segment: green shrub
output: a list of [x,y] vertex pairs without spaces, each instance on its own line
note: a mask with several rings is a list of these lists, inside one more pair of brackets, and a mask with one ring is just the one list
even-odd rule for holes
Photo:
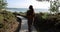
[[0,14],[0,23],[2,23],[4,18],[2,14]]
[[43,13],[45,14],[41,17],[44,19],[46,19],[48,17],[48,13]]
[[3,24],[0,23],[0,28],[3,28]]

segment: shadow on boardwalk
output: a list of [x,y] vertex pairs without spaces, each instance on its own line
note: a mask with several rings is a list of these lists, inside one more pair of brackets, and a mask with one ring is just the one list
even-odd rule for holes
[[22,20],[21,19],[17,17],[17,22],[18,20],[19,24],[15,32],[19,32],[21,29],[21,24]]

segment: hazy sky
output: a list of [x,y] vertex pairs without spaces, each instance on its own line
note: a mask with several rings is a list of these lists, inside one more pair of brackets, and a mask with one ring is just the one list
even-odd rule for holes
[[46,2],[39,2],[35,0],[7,0],[8,4],[8,7],[13,8],[28,8],[30,6],[28,5],[33,5],[34,8],[39,8],[48,9],[50,7],[50,3],[45,1]]

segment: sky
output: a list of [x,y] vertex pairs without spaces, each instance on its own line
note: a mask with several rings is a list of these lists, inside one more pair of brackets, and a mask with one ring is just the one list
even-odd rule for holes
[[38,8],[45,9],[49,9],[50,7],[50,3],[45,1],[41,2],[34,0],[7,0],[8,6],[6,7],[13,8],[28,8],[30,6],[28,5],[33,5],[33,8]]

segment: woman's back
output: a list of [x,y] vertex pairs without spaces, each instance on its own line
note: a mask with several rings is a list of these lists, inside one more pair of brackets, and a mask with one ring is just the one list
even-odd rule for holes
[[34,11],[28,10],[27,13],[27,17],[28,19],[32,19],[34,16]]

